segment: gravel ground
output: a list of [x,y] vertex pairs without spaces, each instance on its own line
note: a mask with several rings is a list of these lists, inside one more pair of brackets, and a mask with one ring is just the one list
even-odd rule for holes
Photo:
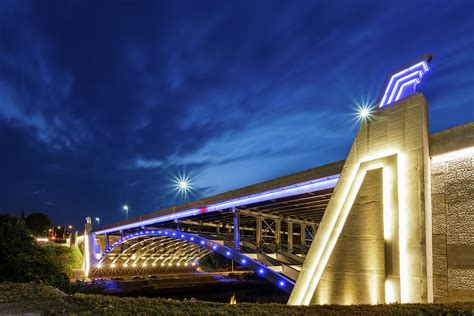
[[91,295],[81,294],[67,295],[55,288],[39,284],[29,283],[0,283],[0,314],[48,315],[53,314],[110,315],[247,315],[375,315],[474,315],[474,302],[469,302],[442,304],[404,304],[376,305],[357,305],[351,306],[329,305],[305,307],[288,306],[283,304],[257,304],[245,303],[233,305],[222,303],[168,300],[160,298],[124,298],[100,295]]

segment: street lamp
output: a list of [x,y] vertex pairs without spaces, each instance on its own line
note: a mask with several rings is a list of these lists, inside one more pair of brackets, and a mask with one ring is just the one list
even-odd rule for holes
[[184,202],[187,203],[189,193],[193,192],[193,187],[192,182],[189,176],[183,175],[178,175],[178,176],[174,178],[174,185],[177,192],[179,194],[184,198]]
[[357,105],[355,114],[358,121],[364,121],[369,120],[372,118],[373,114],[373,108],[371,105],[367,104],[359,104],[361,105]]
[[124,209],[126,213],[126,221],[128,218],[128,212],[129,208],[128,205],[124,205],[123,207],[123,211]]
[[97,225],[99,228],[100,224],[100,219],[101,218],[97,217],[94,219],[97,221]]

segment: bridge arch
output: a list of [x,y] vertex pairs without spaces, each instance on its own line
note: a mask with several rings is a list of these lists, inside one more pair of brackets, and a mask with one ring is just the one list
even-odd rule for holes
[[223,245],[215,241],[196,235],[177,230],[167,229],[156,229],[154,230],[141,230],[122,237],[110,245],[105,250],[100,256],[97,262],[97,267],[103,266],[105,259],[110,252],[124,243],[131,240],[146,237],[152,238],[161,237],[167,237],[173,239],[185,241],[187,243],[194,244],[219,254],[226,258],[230,259],[242,266],[255,272],[260,277],[265,279],[278,287],[287,293],[291,293],[294,285],[294,281],[276,272],[259,262],[229,247]]

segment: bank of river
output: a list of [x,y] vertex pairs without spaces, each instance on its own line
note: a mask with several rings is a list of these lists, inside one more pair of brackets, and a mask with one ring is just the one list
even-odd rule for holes
[[103,287],[103,293],[108,295],[136,297],[140,296],[147,297],[157,297],[184,300],[196,300],[228,303],[232,300],[237,302],[268,303],[286,303],[288,299],[288,294],[266,281],[251,274],[235,274],[225,275],[202,273],[192,273],[188,274],[171,274],[140,278],[127,278],[111,280],[104,280],[96,281]]

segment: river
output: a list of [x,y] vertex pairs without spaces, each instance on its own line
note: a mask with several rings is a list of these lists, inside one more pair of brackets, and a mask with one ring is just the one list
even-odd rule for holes
[[257,277],[253,274],[246,274],[226,275],[203,273],[194,273],[192,274],[173,274],[139,278],[121,278],[113,280],[100,280],[96,281],[103,289],[102,293],[110,295],[135,297],[139,296],[150,297],[160,297],[169,299],[188,300],[195,300],[230,303],[231,301],[239,303],[245,302],[258,303],[287,303],[289,295],[283,291],[267,281]]

